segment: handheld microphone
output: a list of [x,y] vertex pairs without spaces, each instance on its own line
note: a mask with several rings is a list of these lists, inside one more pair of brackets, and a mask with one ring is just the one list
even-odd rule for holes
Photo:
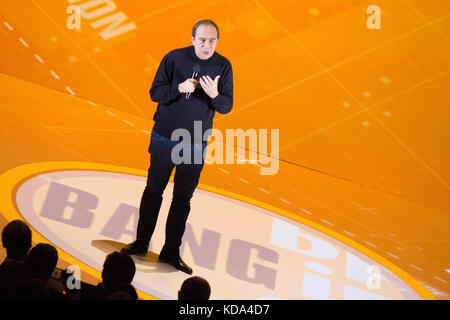
[[[193,78],[197,77],[199,70],[200,72],[201,66],[197,64],[195,64],[193,70],[193,74],[191,78]],[[186,99],[189,99],[191,93],[189,91],[186,95]]]

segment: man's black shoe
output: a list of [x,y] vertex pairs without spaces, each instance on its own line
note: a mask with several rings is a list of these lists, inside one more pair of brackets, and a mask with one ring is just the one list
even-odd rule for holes
[[121,249],[121,253],[125,253],[130,255],[134,255],[145,254],[148,252],[148,245],[144,245],[136,240],[136,241],[130,244],[129,247],[125,247]]
[[192,274],[193,272],[193,270],[182,260],[180,256],[177,256],[173,258],[169,258],[161,255],[159,257],[159,261],[166,263],[170,265],[179,270],[188,274]]

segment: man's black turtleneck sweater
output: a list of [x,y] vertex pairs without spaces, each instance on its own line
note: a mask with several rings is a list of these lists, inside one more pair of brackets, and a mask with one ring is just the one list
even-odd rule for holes
[[[233,81],[232,66],[228,59],[216,52],[207,60],[202,60],[197,57],[194,46],[190,46],[184,48],[176,49],[165,55],[160,64],[154,79],[150,92],[151,101],[158,102],[157,110],[154,115],[153,119],[155,123],[153,130],[157,133],[170,139],[173,131],[181,127],[190,131],[192,142],[194,138],[194,121],[202,121],[202,137],[206,130],[212,128],[213,120],[216,111],[222,114],[230,112],[233,102]],[[178,85],[187,79],[192,77],[194,64],[198,64],[201,68],[196,79],[199,80],[201,76],[208,75],[213,81],[219,74],[218,87],[218,96],[212,99],[208,96],[199,83],[188,99],[186,99],[186,94],[179,92]]]

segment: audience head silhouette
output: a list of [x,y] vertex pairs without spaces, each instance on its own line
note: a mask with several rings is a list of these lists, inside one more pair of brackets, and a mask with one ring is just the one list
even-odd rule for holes
[[198,276],[194,276],[189,278],[184,281],[181,287],[180,291],[178,291],[178,300],[208,300],[210,296],[211,290],[209,283],[204,279]]
[[136,290],[132,284],[127,282],[118,282],[116,283],[110,284],[107,288],[107,293],[105,294],[110,295],[114,293],[121,293],[119,292],[125,293],[130,296],[131,300],[138,300],[138,298]]
[[135,264],[132,258],[128,254],[117,252],[113,252],[106,257],[103,267],[102,274],[102,280],[105,287],[109,287],[115,284],[123,282],[127,283],[131,283],[134,277],[136,270]]
[[[58,263],[58,253],[55,247],[50,244],[40,243],[32,248],[32,233],[27,224],[20,220],[13,220],[5,226],[2,233],[3,246],[7,252],[7,258],[0,266],[0,291],[5,292],[0,298],[14,298],[20,300],[63,299],[60,293],[50,279]],[[97,287],[84,283],[83,290],[73,297],[80,299],[132,300],[138,300],[137,292],[132,284],[136,271],[135,261],[128,254],[119,252],[113,252],[107,256],[103,264],[102,281]],[[201,277],[196,276],[185,279],[178,293],[178,300],[209,300],[211,292],[210,284]]]
[[52,274],[56,267],[58,259],[58,255],[57,251],[54,246],[48,244],[40,243],[33,247],[30,251],[27,256],[25,260],[25,270],[27,278],[32,279],[32,278],[45,280],[49,280]]
[[13,220],[7,224],[4,228],[2,232],[2,240],[3,246],[7,252],[7,257],[14,260],[20,260],[24,258],[30,249],[32,245],[32,234],[31,230],[26,223],[20,220]]

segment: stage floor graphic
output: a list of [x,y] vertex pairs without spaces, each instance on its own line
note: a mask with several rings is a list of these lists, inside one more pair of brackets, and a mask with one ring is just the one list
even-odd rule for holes
[[[186,228],[180,253],[188,264],[194,268],[194,274],[209,280],[213,290],[211,299],[416,299],[433,297],[422,285],[398,267],[367,248],[314,222],[256,200],[205,185],[200,185],[191,203],[191,214]],[[134,240],[137,224],[140,196],[146,181],[145,172],[137,172],[133,169],[83,162],[45,162],[21,166],[6,172],[0,178],[2,184],[13,197],[3,197],[2,207],[5,211],[13,213],[8,219],[23,218],[33,227],[35,239],[51,242],[59,248],[67,261],[95,276],[101,271],[106,255],[123,247]],[[164,241],[164,224],[170,204],[172,188],[171,182],[165,192],[159,222],[147,255],[133,256],[138,270],[133,282],[136,288],[153,297],[164,299],[175,299],[180,285],[188,276],[157,260],[159,251]]]

